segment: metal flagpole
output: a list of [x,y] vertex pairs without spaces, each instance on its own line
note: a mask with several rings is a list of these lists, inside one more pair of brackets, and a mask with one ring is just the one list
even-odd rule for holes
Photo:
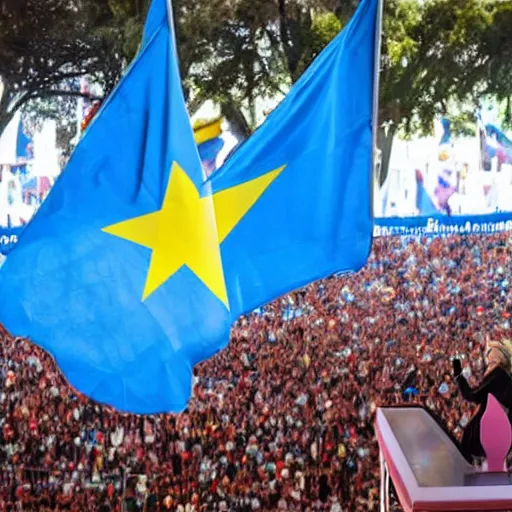
[[372,124],[372,159],[371,182],[370,188],[371,200],[371,212],[373,218],[374,210],[374,193],[376,180],[380,176],[376,176],[377,158],[377,140],[379,125],[379,101],[380,79],[381,49],[383,22],[384,0],[378,0],[374,49],[374,78]]
[[177,56],[177,42],[175,33],[174,18],[172,0],[166,0],[168,20],[170,33],[172,40],[173,40],[174,50],[176,53],[176,58]]

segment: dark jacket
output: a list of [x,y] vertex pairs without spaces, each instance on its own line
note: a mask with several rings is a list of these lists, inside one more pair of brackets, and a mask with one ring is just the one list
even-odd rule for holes
[[479,404],[479,409],[469,422],[465,429],[462,441],[462,450],[467,459],[471,461],[473,457],[485,457],[485,453],[481,444],[480,437],[480,423],[487,406],[487,398],[490,393],[497,399],[500,404],[508,410],[509,421],[512,423],[512,378],[509,373],[499,366],[485,376],[481,384],[478,388],[472,389],[465,378],[461,374],[457,379],[461,393],[464,399],[473,403]]

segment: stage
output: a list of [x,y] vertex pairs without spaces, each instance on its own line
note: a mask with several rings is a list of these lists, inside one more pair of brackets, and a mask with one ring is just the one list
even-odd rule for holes
[[420,408],[382,408],[377,411],[376,428],[381,454],[381,512],[389,511],[389,478],[393,481],[400,502],[405,512],[491,511],[505,511],[512,510],[512,487],[510,477],[507,473],[483,473],[473,468],[465,459],[454,442],[429,413]]

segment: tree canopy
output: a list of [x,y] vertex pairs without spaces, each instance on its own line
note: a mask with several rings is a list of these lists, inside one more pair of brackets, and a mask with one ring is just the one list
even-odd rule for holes
[[[379,122],[387,127],[380,132],[380,145],[388,147],[398,129],[410,132],[431,132],[436,115],[446,112],[451,101],[476,104],[479,96],[491,94],[503,100],[511,96],[512,39],[509,34],[512,12],[512,0],[385,0],[385,9],[381,71]],[[218,0],[211,2],[200,2],[196,0],[175,0],[179,50],[183,77],[188,90],[196,99],[213,99],[223,106],[224,113],[235,120],[247,133],[255,126],[254,99],[286,91],[348,20],[357,6],[358,0]]]
[[76,96],[80,91],[71,87],[73,80],[85,74],[99,75],[107,83],[114,84],[120,76],[121,67],[111,42],[113,37],[106,38],[101,35],[104,12],[101,8],[101,2],[82,2],[55,0],[0,0],[0,78],[2,85],[2,92],[0,96],[0,133],[15,111],[30,101],[37,98],[66,97]]
[[[212,99],[220,105],[224,114],[242,135],[248,135],[256,125],[256,99],[285,93],[352,15],[359,0],[174,0],[177,38],[184,89],[192,111],[205,100]],[[385,154],[389,155],[394,134],[399,130],[427,132],[431,130],[435,116],[446,111],[453,102],[476,104],[481,95],[493,95],[509,106],[512,95],[512,39],[508,31],[512,21],[512,0],[385,0],[385,11],[381,71],[379,123],[383,125],[379,140]],[[5,89],[0,101],[0,131],[13,110],[35,98],[46,98],[58,95],[75,95],[80,92],[69,85],[69,80],[84,74],[89,74],[102,81],[107,93],[120,77],[122,70],[137,51],[148,0],[0,0],[0,76]]]

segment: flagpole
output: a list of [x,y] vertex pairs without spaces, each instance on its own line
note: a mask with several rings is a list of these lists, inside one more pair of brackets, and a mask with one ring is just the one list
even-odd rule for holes
[[167,8],[168,21],[169,25],[170,34],[174,44],[174,48],[177,55],[177,44],[175,32],[174,19],[172,0],[166,0]]
[[375,36],[374,49],[373,103],[372,120],[372,163],[370,192],[371,196],[371,212],[373,218],[374,210],[374,196],[376,181],[381,176],[376,176],[377,150],[377,144],[379,125],[379,102],[380,80],[381,48],[382,41],[383,23],[384,0],[378,0]]

